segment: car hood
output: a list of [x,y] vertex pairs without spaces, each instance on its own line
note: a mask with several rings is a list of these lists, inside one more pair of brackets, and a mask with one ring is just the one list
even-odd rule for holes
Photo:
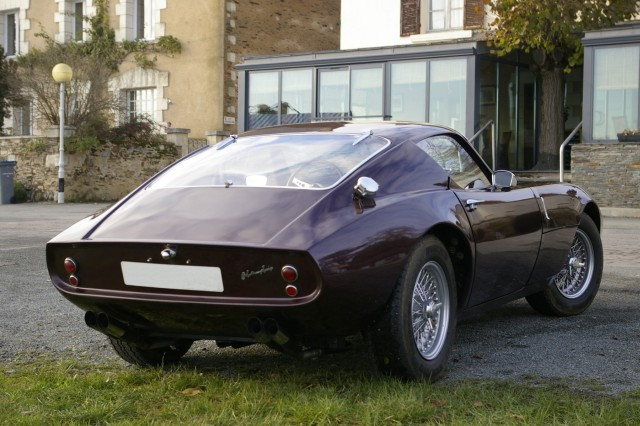
[[183,241],[233,245],[238,244],[264,245],[311,207],[327,195],[328,190],[307,190],[291,188],[217,187],[197,187],[193,188],[176,188],[146,189],[139,192],[131,198],[105,214],[105,218],[86,235],[83,239],[98,240],[114,240],[129,241],[136,240],[176,242]]

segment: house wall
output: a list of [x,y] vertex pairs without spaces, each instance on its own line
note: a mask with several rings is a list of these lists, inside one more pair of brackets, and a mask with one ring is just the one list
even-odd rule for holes
[[571,182],[578,185],[589,192],[596,202],[602,207],[631,208],[640,208],[640,159],[640,143],[618,143],[616,144],[579,144],[572,146],[571,155]]
[[52,37],[54,37],[58,29],[58,25],[54,21],[54,17],[58,9],[58,5],[53,1],[38,2],[37,8],[35,5],[33,0],[31,0],[29,9],[27,11],[27,16],[31,23],[30,27],[25,33],[25,38],[29,45],[29,49],[44,47],[44,42],[42,38],[36,36],[36,34],[44,31]]
[[[403,26],[401,12],[403,6],[411,19],[416,15],[416,10],[422,17],[422,21],[426,20],[427,0],[342,0],[341,5],[341,12],[342,20],[340,40],[340,47],[343,50],[430,43],[474,38],[474,30],[479,30],[489,24],[492,19],[487,13],[489,9],[482,0],[465,0],[464,15],[464,28],[460,29],[441,31],[427,31],[424,25],[417,31],[409,31]],[[413,33],[417,34],[401,36],[402,33]],[[416,4],[420,4],[418,11]]]
[[238,108],[238,76],[235,66],[242,61],[243,57],[253,55],[266,55],[280,53],[291,53],[339,49],[340,39],[340,0],[307,0],[303,1],[289,0],[276,1],[270,0],[235,0],[226,2],[225,44],[224,129],[234,134],[237,130]]

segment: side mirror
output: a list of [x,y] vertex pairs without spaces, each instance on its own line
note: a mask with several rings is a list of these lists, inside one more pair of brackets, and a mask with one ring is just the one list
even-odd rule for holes
[[515,176],[512,172],[504,170],[495,171],[492,177],[492,183],[495,187],[499,189],[506,188],[513,188],[517,186],[517,180]]
[[374,198],[379,188],[378,183],[374,179],[367,177],[359,177],[356,185],[354,188],[354,193],[359,196],[365,198]]
[[362,214],[364,210],[376,207],[376,203],[374,198],[379,188],[378,184],[374,179],[367,177],[359,177],[354,189],[352,202],[357,214]]

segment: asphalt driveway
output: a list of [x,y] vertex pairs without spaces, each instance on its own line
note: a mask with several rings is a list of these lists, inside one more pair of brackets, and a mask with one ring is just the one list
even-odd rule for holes
[[[539,315],[523,301],[517,301],[459,325],[457,341],[445,381],[469,378],[490,378],[516,380],[534,377],[559,379],[580,386],[585,380],[603,384],[608,391],[640,389],[640,229],[640,219],[606,218],[604,224],[605,267],[600,291],[592,307],[582,315],[568,318],[552,318]],[[62,298],[50,284],[45,263],[45,242],[76,221],[105,206],[100,204],[36,204],[0,205],[0,364],[12,359],[51,354],[55,356],[74,356],[103,360],[114,356],[102,335],[84,326],[82,312]],[[216,364],[222,358],[232,365],[245,357],[252,362],[279,362],[280,354],[255,346],[239,350],[219,349],[211,341],[196,344],[185,358],[187,362]],[[331,355],[339,363],[341,354]]]

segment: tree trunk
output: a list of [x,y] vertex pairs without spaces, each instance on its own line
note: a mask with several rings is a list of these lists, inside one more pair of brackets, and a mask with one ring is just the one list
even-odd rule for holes
[[541,118],[540,122],[539,153],[538,161],[534,169],[541,170],[559,170],[559,148],[564,139],[564,116],[563,112],[564,100],[564,77],[563,70],[559,68],[550,70],[543,69],[541,72],[542,88],[541,93]]

